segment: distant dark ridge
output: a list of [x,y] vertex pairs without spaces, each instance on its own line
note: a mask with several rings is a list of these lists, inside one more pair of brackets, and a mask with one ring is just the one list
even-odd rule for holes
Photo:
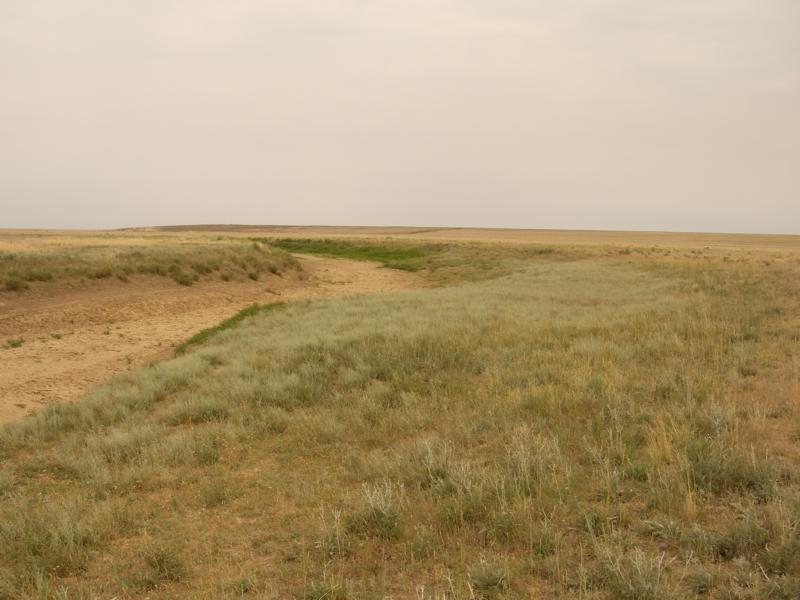
[[221,224],[199,224],[197,225],[174,225],[118,228],[116,231],[172,231],[176,232],[195,231],[215,232],[218,231],[258,231],[267,228],[272,228],[276,227],[285,228],[294,226],[259,225]]
[[[370,225],[366,226],[314,225],[272,225],[268,224],[260,225],[226,224],[199,224],[195,225],[175,225],[132,227],[117,228],[113,231],[128,232],[151,232],[155,231],[172,232],[190,232],[194,231],[205,232],[262,232],[266,230],[316,229],[323,230],[339,230],[344,229],[363,232],[367,232],[375,230],[393,230],[407,234],[417,234],[453,230],[451,231],[474,229],[465,227],[426,227]],[[493,228],[484,228],[488,231]]]
[[[274,225],[201,224],[203,225],[156,225],[145,227],[122,227],[113,231],[128,232],[171,232],[175,233],[188,232],[217,233],[259,233],[313,230],[322,232],[329,231],[341,234],[342,230],[354,233],[382,235],[389,233],[396,233],[405,235],[428,234],[444,231],[454,231],[475,229],[470,227],[414,227],[399,225]],[[492,228],[486,228],[488,232]]]

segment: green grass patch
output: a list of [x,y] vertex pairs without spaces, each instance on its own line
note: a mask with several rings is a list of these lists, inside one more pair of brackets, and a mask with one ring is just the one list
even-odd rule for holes
[[283,250],[293,253],[318,255],[355,260],[380,262],[384,267],[418,273],[430,282],[438,285],[451,284],[468,281],[481,281],[509,275],[516,269],[531,260],[548,260],[567,257],[563,252],[551,246],[531,245],[512,247],[488,243],[443,242],[439,243],[418,243],[387,240],[374,241],[335,239],[269,238],[262,241]]
[[344,240],[322,239],[300,239],[290,238],[264,240],[269,244],[293,253],[310,254],[316,254],[358,260],[379,262],[389,268],[411,271],[417,271],[423,269],[425,259],[441,251],[443,246],[434,244],[427,244],[423,246],[411,246],[393,243],[372,243]]
[[273,311],[286,305],[282,301],[277,303],[261,304],[253,304],[241,310],[231,317],[212,327],[204,329],[176,347],[175,352],[176,355],[184,354],[190,347],[202,344],[215,335],[233,327],[250,317],[267,312]]

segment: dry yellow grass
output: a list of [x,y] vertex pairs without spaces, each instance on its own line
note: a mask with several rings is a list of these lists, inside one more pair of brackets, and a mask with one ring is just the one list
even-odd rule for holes
[[384,227],[300,226],[231,226],[209,225],[150,228],[141,230],[131,229],[131,233],[142,231],[191,234],[223,232],[233,235],[253,235],[298,238],[308,237],[355,238],[379,239],[387,237],[400,240],[418,240],[549,244],[589,246],[657,246],[669,248],[712,248],[727,249],[738,253],[749,250],[771,250],[793,252],[800,252],[800,235],[781,235],[663,232],[635,232],[627,231],[479,228]]
[[13,597],[100,597],[497,598],[796,598],[800,592],[800,549],[798,309],[800,264],[795,248],[743,250],[572,243],[543,252],[509,243],[448,243],[421,259],[421,275],[446,286],[292,305],[251,318],[217,335],[188,355],[121,376],[75,405],[56,405],[0,434],[0,593]]

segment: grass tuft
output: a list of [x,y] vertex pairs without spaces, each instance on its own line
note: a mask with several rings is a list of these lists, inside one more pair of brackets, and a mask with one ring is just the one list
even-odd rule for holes
[[493,598],[501,594],[508,584],[508,574],[505,568],[495,565],[485,563],[481,563],[470,572],[469,577],[470,588],[476,598],[487,599]]
[[8,338],[4,344],[6,348],[11,349],[18,348],[22,346],[24,342],[23,338]]
[[364,492],[367,506],[361,511],[350,515],[346,522],[346,530],[350,533],[361,537],[370,536],[386,540],[399,540],[403,534],[403,523],[399,505],[402,500],[403,490],[402,486],[398,487],[387,481],[380,485],[365,487]]
[[145,570],[138,579],[139,586],[144,589],[153,589],[165,583],[182,581],[188,577],[189,573],[188,567],[178,554],[177,549],[173,546],[166,546],[154,545],[144,551],[142,558],[145,566]]

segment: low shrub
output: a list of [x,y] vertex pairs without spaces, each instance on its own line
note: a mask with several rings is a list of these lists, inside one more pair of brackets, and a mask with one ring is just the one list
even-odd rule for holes
[[17,277],[11,276],[7,276],[4,280],[4,288],[9,291],[20,291],[30,288],[27,282]]

